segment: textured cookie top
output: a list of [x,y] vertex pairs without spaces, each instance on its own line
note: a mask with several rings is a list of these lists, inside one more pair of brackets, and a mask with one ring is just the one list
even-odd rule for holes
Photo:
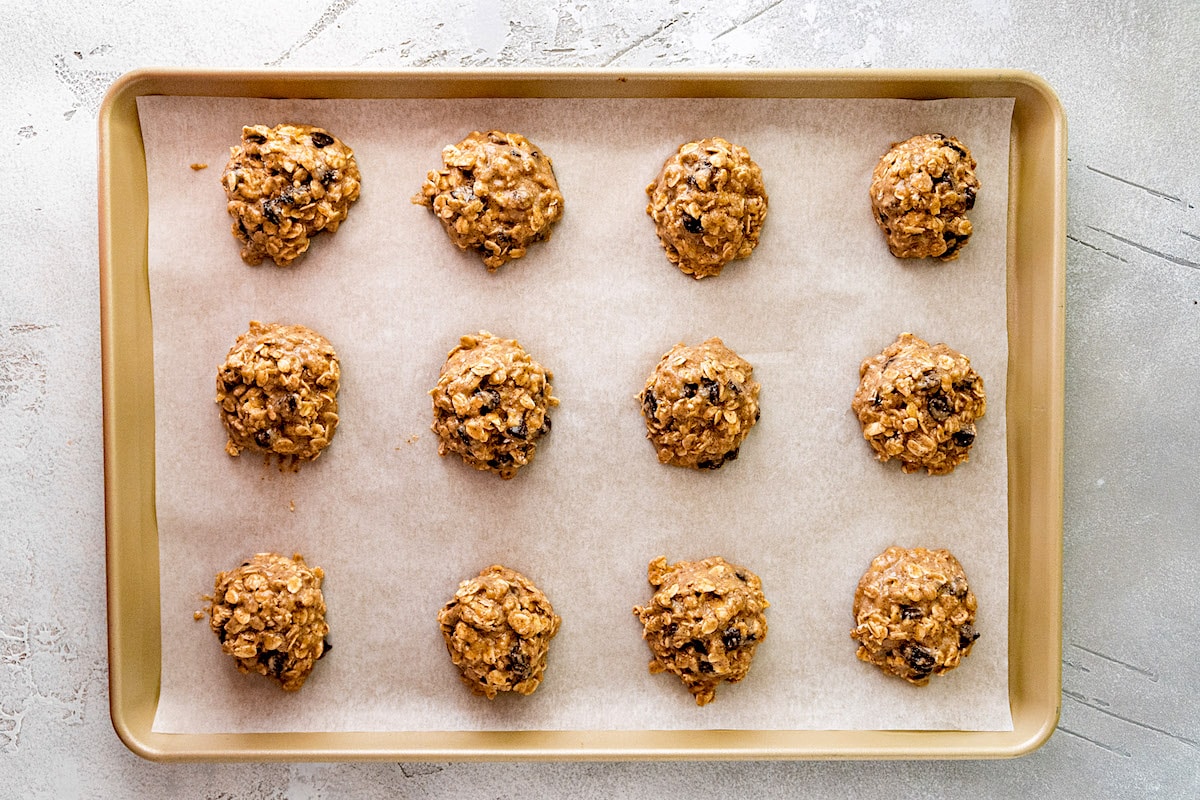
[[262,324],[252,320],[248,331],[240,335],[216,374],[216,400],[228,437],[226,450],[232,457],[247,449],[278,455],[282,462],[298,466],[298,462],[316,459],[333,438],[339,420],[336,396],[340,385],[340,366],[332,344],[319,334],[301,325]]
[[655,445],[660,463],[700,469],[718,469],[726,462],[737,458],[740,445],[759,418],[758,396],[760,385],[753,378],[753,367],[724,344],[721,339],[714,337],[696,346],[678,344],[664,355],[647,380],[639,399],[647,429],[647,438]]
[[550,641],[558,632],[561,621],[543,592],[524,575],[501,565],[492,565],[481,571],[477,577],[461,582],[452,600],[438,612],[438,622],[453,663],[460,668],[462,681],[476,694],[493,699],[501,692],[514,692],[528,696],[535,691],[543,678]]
[[239,672],[263,675],[277,681],[285,691],[295,691],[301,688],[318,660],[329,648],[325,641],[329,629],[325,619],[326,607],[321,589],[324,573],[320,567],[308,567],[299,553],[290,558],[274,553],[259,553],[233,570],[217,574],[209,608],[210,626],[221,642],[222,651],[234,658]]
[[247,264],[256,265],[268,257],[279,267],[289,266],[309,248],[312,237],[323,231],[333,233],[346,218],[352,203],[360,196],[360,175],[352,149],[324,129],[306,125],[282,124],[274,127],[259,125],[243,127],[241,144],[231,148],[231,156],[221,178],[228,202],[227,211],[234,219],[232,232],[243,244],[241,256]]
[[980,184],[975,174],[976,162],[964,144],[957,139],[939,134],[923,134],[893,145],[891,150],[880,159],[873,172],[870,194],[876,222],[885,233],[890,252],[895,256],[905,258],[935,257],[944,261],[954,260],[974,230],[965,213],[973,207]]
[[986,413],[986,395],[982,379],[971,366],[969,358],[941,343],[933,346],[911,333],[903,333],[880,354],[863,360],[860,370],[861,380],[852,402],[852,409],[861,423],[864,436],[880,461],[899,460],[905,473],[924,468],[934,475],[947,474],[967,459],[976,437],[976,421]]
[[977,603],[959,561],[947,550],[908,549],[892,546],[875,558],[860,580],[855,594],[853,611],[856,624],[850,635],[861,643],[856,654],[860,659],[877,665],[886,672],[918,685],[927,685],[930,675],[940,675],[958,666],[979,636],[974,627]]
[[552,374],[530,356],[515,339],[502,339],[482,330],[476,335],[463,336],[448,356],[435,387],[431,390],[434,418],[431,428],[439,437],[439,454],[456,453],[473,468],[493,472],[509,480],[533,459],[539,439],[550,431],[551,425],[548,410],[560,403],[552,394]]
[[756,648],[767,636],[767,623],[763,612],[769,605],[763,594],[759,577],[743,567],[728,563],[721,557],[668,564],[666,557],[658,557],[648,564],[648,581],[657,589],[648,605],[634,607],[633,612],[643,624],[643,635],[653,656],[649,666],[650,673],[670,672],[678,676],[700,706],[706,705],[714,699],[717,686],[723,681],[738,682],[748,674]]
[[430,172],[413,202],[429,207],[441,222],[452,241],[462,250],[474,247],[491,273],[510,260],[523,257],[532,243],[550,239],[552,224],[562,217],[564,202],[548,156],[521,134],[490,131],[486,133],[473,132],[459,143],[445,147],[442,153],[443,169]]
[[655,222],[656,231],[669,260],[684,273],[699,279],[720,274],[725,265],[735,259],[748,257],[757,245],[767,210],[768,199],[759,166],[753,161],[745,147],[715,137],[683,144],[664,164],[657,178],[645,189],[650,198],[646,211]]

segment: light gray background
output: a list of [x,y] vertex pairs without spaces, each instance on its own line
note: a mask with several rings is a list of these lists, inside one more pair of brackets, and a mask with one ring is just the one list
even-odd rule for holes
[[[1200,567],[1198,470],[1193,451],[1200,436],[1200,213],[1200,114],[1198,110],[1200,9],[1195,1],[1054,3],[1040,0],[943,4],[914,0],[826,4],[771,0],[654,4],[625,0],[545,4],[531,0],[420,3],[413,0],[164,3],[0,0],[0,73],[8,78],[0,120],[8,201],[0,205],[0,642],[0,796],[225,798],[390,797],[658,797],[679,792],[780,797],[946,796],[1193,797],[1200,793]],[[310,68],[448,66],[1018,67],[1038,72],[1059,91],[1070,123],[1063,707],[1060,727],[1048,744],[1027,758],[1001,762],[500,764],[154,765],[127,753],[111,730],[107,708],[95,178],[96,109],[109,83],[126,70],[150,65]]]

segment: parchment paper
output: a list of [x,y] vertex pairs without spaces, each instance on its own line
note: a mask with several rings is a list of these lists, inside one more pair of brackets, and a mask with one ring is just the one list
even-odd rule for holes
[[[315,101],[144,97],[138,103],[150,179],[149,261],[155,349],[157,508],[161,560],[162,686],[154,730],[166,732],[518,729],[1011,729],[1007,685],[1006,222],[1011,100],[579,100]],[[243,124],[285,120],[327,126],[355,150],[363,177],[362,197],[335,236],[321,236],[295,268],[248,267],[240,261],[218,177]],[[230,459],[213,399],[216,368],[250,319],[306,324],[329,337],[342,358],[341,425],[331,448],[297,474],[282,474],[253,453]],[[965,351],[985,380],[990,403],[969,462],[947,477],[909,475],[874,460],[849,409],[861,362],[907,330]],[[719,554],[760,574],[769,602],[770,631],[745,682],[720,687],[715,703],[699,709],[674,676],[647,674],[648,652],[630,607],[650,597],[645,565],[661,553],[674,560]],[[444,145],[489,128],[521,131],[551,156],[566,203],[552,239],[494,275],[452,246],[430,212],[409,202]],[[508,483],[437,455],[427,392],[459,335],[484,329],[516,338],[552,371],[561,406],[532,466]],[[979,601],[979,641],[962,668],[920,689],[856,660],[850,603],[858,579],[876,553],[893,544],[950,548],[963,563]],[[192,620],[217,573],[260,551],[298,552],[325,569],[332,649],[299,694],[236,672],[204,621]],[[710,134],[744,144],[763,169],[771,204],[760,246],[718,278],[696,282],[668,264],[646,214],[644,188],[679,143]],[[755,366],[763,415],[734,463],[703,473],[658,465],[634,396],[663,352],[716,334]],[[434,618],[459,581],[496,561],[525,572],[543,588],[564,620],[542,687],[531,697],[477,698],[459,683]],[[893,260],[872,220],[866,192],[874,164],[891,143],[930,130],[957,135],[973,149],[982,186],[971,217],[976,233],[958,261],[948,264]]]

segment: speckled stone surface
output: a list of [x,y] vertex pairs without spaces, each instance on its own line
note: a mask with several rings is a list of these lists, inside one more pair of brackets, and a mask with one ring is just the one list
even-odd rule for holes
[[[1200,433],[1200,112],[1194,88],[1200,84],[1200,7],[1192,0],[1050,3],[1033,0],[972,0],[953,7],[913,0],[824,3],[754,0],[690,2],[466,0],[460,5],[399,0],[298,0],[249,15],[245,3],[0,2],[0,73],[8,78],[0,122],[8,173],[24,186],[0,214],[0,570],[0,796],[262,798],[375,797],[664,797],[687,786],[732,796],[817,797],[1165,797],[1200,797],[1200,591],[1200,472],[1193,450]],[[1056,88],[1070,123],[1063,702],[1060,728],[1041,750],[1016,761],[814,763],[266,764],[155,765],[128,753],[113,732],[108,718],[96,222],[96,112],[109,83],[127,70],[150,65],[305,68],[496,67],[1017,67],[1040,73]]]

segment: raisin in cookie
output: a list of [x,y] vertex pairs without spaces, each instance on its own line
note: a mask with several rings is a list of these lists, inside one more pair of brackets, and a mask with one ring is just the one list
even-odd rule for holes
[[758,401],[759,383],[753,380],[753,367],[724,345],[720,338],[713,337],[696,346],[677,345],[664,355],[647,380],[639,399],[647,429],[647,438],[655,445],[660,463],[699,469],[718,469],[726,462],[737,458],[741,444],[760,416]]
[[429,207],[442,224],[450,238],[462,250],[473,248],[479,252],[487,269],[493,272],[510,260],[523,257],[531,244],[551,238],[551,227],[563,214],[563,198],[555,178],[551,160],[543,151],[520,134],[491,131],[487,133],[473,132],[457,144],[445,147],[442,152],[443,168],[429,172],[420,192],[413,199],[414,203]]
[[891,150],[880,159],[873,172],[870,193],[875,220],[887,237],[887,244],[892,255],[902,258],[934,257],[944,261],[956,259],[972,233],[972,226],[965,213],[973,207],[980,185],[975,173],[976,162],[965,145],[957,139],[939,134],[924,134],[893,145]]
[[892,546],[875,558],[859,582],[854,599],[853,611],[856,625],[850,635],[860,643],[856,655],[862,660],[876,665],[886,673],[919,685],[927,685],[930,675],[940,675],[958,666],[979,636],[974,627],[977,603],[960,563],[948,550],[908,549]]
[[643,624],[643,635],[653,655],[648,668],[652,674],[670,672],[679,677],[700,706],[706,705],[714,699],[717,686],[723,681],[738,682],[747,676],[757,647],[767,636],[767,622],[763,612],[769,605],[763,594],[759,577],[745,568],[727,563],[721,556],[669,565],[665,557],[658,557],[649,563],[648,580],[657,589],[648,605],[634,607],[633,612]]
[[226,450],[232,457],[247,449],[277,455],[284,465],[316,459],[332,440],[339,420],[337,398],[340,381],[339,361],[331,344],[323,336],[301,325],[262,324],[252,321],[247,332],[240,335],[218,371],[216,381],[216,400],[228,437]]
[[431,428],[438,435],[438,454],[456,453],[474,469],[491,471],[508,480],[533,459],[539,439],[550,431],[549,409],[560,403],[552,394],[552,374],[531,358],[515,339],[502,339],[482,330],[478,335],[465,335],[448,356],[435,387],[431,390],[434,418]]
[[726,264],[735,259],[748,257],[757,245],[767,210],[768,199],[759,166],[752,160],[746,148],[718,137],[684,143],[664,164],[657,178],[645,189],[650,198],[646,211],[655,222],[658,236],[669,260],[684,273],[698,279],[719,275]]
[[306,125],[283,124],[273,127],[259,125],[243,127],[241,145],[231,148],[231,157],[221,177],[228,201],[228,213],[235,219],[231,231],[242,244],[241,256],[248,265],[259,265],[265,256],[281,267],[289,266],[310,247],[312,238],[322,231],[333,233],[347,217],[351,205],[360,195],[360,176],[353,151],[337,138],[323,129]]
[[550,641],[558,632],[561,622],[544,593],[525,576],[501,565],[492,565],[481,571],[477,577],[461,582],[452,600],[438,612],[438,623],[453,663],[460,669],[462,682],[476,694],[493,699],[501,692],[514,692],[528,696],[535,691],[543,678]]
[[910,333],[903,333],[881,353],[863,361],[860,368],[860,382],[851,405],[862,426],[863,434],[881,462],[898,458],[906,474],[923,468],[933,475],[947,474],[967,459],[976,437],[976,421],[986,413],[986,396],[983,380],[971,366],[969,358],[943,344],[931,345]]
[[207,611],[211,628],[220,641],[222,651],[235,659],[237,669],[244,674],[257,673],[277,681],[285,691],[296,691],[302,687],[316,663],[331,648],[326,639],[329,629],[325,619],[326,607],[321,589],[324,573],[320,567],[309,567],[298,553],[291,558],[274,553],[259,553],[232,571],[217,573],[212,597]]

